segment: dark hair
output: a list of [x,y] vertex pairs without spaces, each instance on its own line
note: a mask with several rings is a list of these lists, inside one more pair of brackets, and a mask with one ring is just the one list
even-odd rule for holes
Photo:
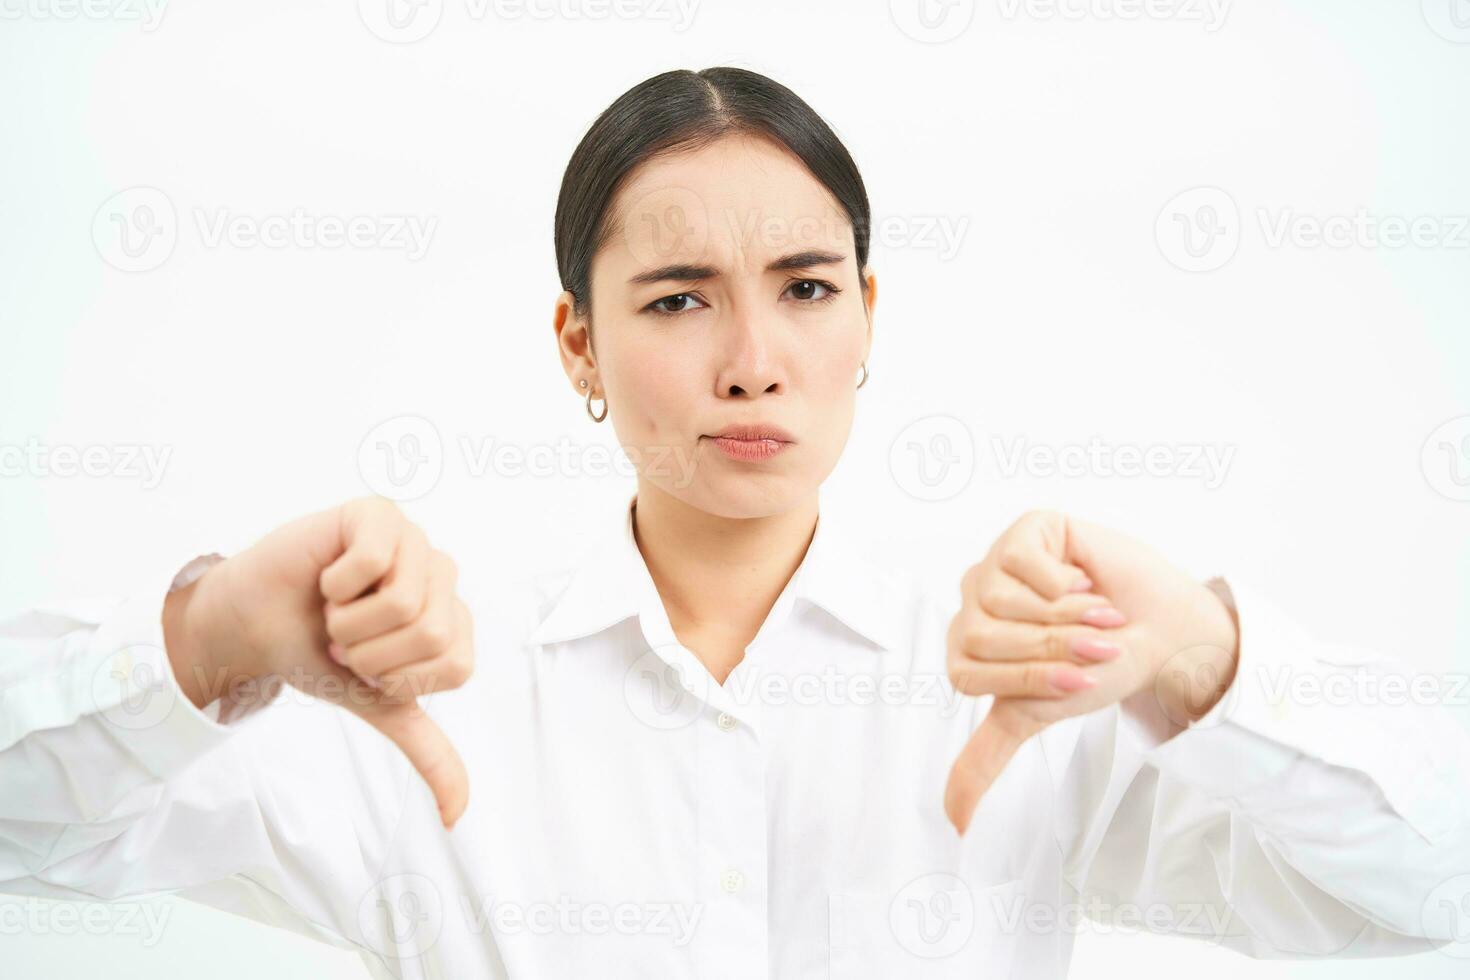
[[575,315],[582,316],[590,311],[590,270],[593,257],[613,233],[605,212],[625,179],[640,163],[662,152],[697,148],[730,134],[747,133],[768,136],[790,150],[832,194],[852,224],[860,280],[869,252],[870,211],[866,190],[856,164],[834,132],[808,104],[788,88],[759,73],[732,67],[714,67],[700,71],[674,70],[648,78],[621,95],[593,123],[572,154],[561,184],[555,215],[554,241],[561,286],[573,294]]

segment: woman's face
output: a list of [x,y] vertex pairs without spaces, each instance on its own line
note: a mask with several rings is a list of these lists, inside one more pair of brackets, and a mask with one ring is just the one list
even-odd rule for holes
[[[591,348],[587,347],[587,323],[573,319],[570,292],[559,297],[556,320],[563,360],[574,386],[583,377],[606,403],[619,443],[639,470],[640,487],[650,483],[695,508],[727,518],[759,517],[782,512],[809,501],[835,465],[849,435],[860,368],[869,351],[876,280],[870,273],[866,298],[860,286],[851,225],[831,195],[788,150],[764,138],[741,135],[723,138],[697,150],[658,157],[640,166],[617,194],[610,211],[611,236],[594,258],[591,270]],[[750,452],[770,445],[717,442],[713,437],[731,425],[770,425],[785,430],[787,440],[773,456]]]

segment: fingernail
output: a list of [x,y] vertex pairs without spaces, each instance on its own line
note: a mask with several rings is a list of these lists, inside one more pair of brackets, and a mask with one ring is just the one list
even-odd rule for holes
[[1093,583],[1085,574],[1081,579],[1076,582],[1069,588],[1069,592],[1076,593],[1081,593],[1090,591],[1093,587]]
[[1078,637],[1071,641],[1070,649],[1079,656],[1095,662],[1110,661],[1120,655],[1121,649],[1118,645],[1088,637]]
[[335,642],[329,642],[327,649],[330,658],[339,665],[343,665],[345,653],[344,648],[339,644]]
[[1119,627],[1125,625],[1127,621],[1125,616],[1113,606],[1095,606],[1084,611],[1081,615],[1080,620],[1089,625],[1105,628]]
[[362,676],[361,679],[366,685],[375,690],[379,690],[381,688],[381,684],[378,679],[370,676]]
[[1053,670],[1050,676],[1052,686],[1061,691],[1069,693],[1089,689],[1097,684],[1097,679],[1079,670],[1067,667],[1060,667]]

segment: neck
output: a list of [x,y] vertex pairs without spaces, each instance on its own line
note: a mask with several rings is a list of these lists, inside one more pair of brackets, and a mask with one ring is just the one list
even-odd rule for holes
[[720,684],[734,668],[803,559],[814,534],[818,513],[817,495],[788,511],[763,517],[727,518],[702,511],[640,480],[634,508],[634,536],[678,639],[697,656]]

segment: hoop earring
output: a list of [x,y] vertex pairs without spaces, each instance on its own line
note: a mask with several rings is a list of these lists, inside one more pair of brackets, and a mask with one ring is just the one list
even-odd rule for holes
[[869,374],[865,360],[862,364],[862,369],[863,373],[862,380],[858,383],[857,388],[860,389],[868,381]]
[[603,421],[607,416],[608,412],[607,398],[603,397],[604,405],[600,415],[594,414],[590,404],[593,397],[592,390],[588,387],[588,383],[586,379],[580,380],[580,386],[587,390],[586,409],[588,415],[594,422],[599,423]]

